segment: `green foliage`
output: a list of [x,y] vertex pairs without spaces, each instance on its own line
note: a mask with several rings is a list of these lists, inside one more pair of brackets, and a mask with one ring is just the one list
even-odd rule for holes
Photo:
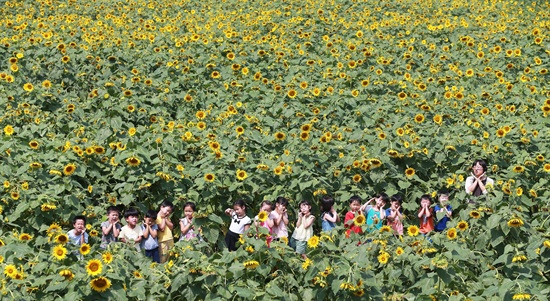
[[[548,30],[548,3],[460,1],[257,1],[112,1],[52,0],[48,1],[5,1],[0,8],[0,135],[0,180],[3,184],[0,207],[0,266],[4,273],[0,293],[10,299],[118,299],[265,299],[304,300],[361,299],[475,300],[548,299],[550,239],[548,228],[549,192],[546,188],[550,171],[548,131],[550,108]],[[428,238],[405,235],[401,240],[383,231],[345,239],[341,226],[329,235],[320,235],[320,246],[308,249],[308,260],[303,260],[284,244],[274,241],[269,249],[264,240],[247,237],[238,252],[227,253],[222,239],[229,221],[222,213],[236,199],[248,201],[248,216],[256,215],[261,200],[287,196],[292,229],[297,203],[304,198],[316,202],[324,193],[335,196],[337,211],[342,215],[352,194],[366,199],[381,190],[404,195],[405,225],[417,225],[418,198],[444,187],[452,190],[453,219],[448,226],[456,232],[435,233]],[[175,203],[174,222],[183,215],[183,203],[190,201],[197,203],[195,223],[202,228],[203,243],[177,243],[170,263],[156,265],[127,245],[117,244],[107,251],[99,249],[102,222],[108,205],[136,206],[142,213],[166,200]],[[90,252],[79,259],[77,247],[66,245],[66,256],[54,256],[59,234],[70,230],[74,215],[85,214],[91,236]],[[484,158],[495,183],[487,195],[473,200],[480,205],[467,205],[464,184],[472,161]],[[100,259],[104,268],[93,277],[85,270],[90,259]]]

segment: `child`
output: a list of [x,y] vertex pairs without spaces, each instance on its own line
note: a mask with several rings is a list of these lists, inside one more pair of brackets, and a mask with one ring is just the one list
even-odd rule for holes
[[141,241],[141,247],[145,252],[145,256],[152,258],[154,262],[160,263],[160,258],[159,247],[157,237],[158,231],[158,227],[155,221],[158,213],[154,210],[148,210],[145,215],[144,222],[141,226],[142,234],[143,232],[143,238]]
[[361,206],[362,199],[358,196],[354,195],[356,196],[352,196],[349,200],[349,203],[350,211],[347,212],[345,216],[344,225],[345,228],[348,228],[346,232],[346,237],[349,238],[351,232],[358,233],[358,234],[362,233],[362,231],[361,227],[354,224],[354,221],[357,215],[362,215],[362,211],[360,210]]
[[401,209],[402,197],[397,194],[391,196],[390,201],[390,208],[386,209],[386,213],[387,223],[393,229],[395,234],[399,235],[403,235],[403,227],[402,220],[403,218]]
[[329,232],[336,226],[336,222],[340,222],[340,218],[338,214],[334,208],[334,200],[331,196],[325,195],[321,200],[321,211],[322,211],[321,215],[322,231],[325,232]]
[[290,244],[297,253],[302,254],[303,259],[307,258],[305,257],[307,242],[313,235],[313,229],[312,225],[315,218],[311,213],[312,206],[307,200],[303,200],[299,205],[300,210],[299,212],[298,219],[296,223],[296,227],[290,240]]
[[117,239],[119,235],[121,228],[119,221],[120,212],[117,206],[109,206],[107,209],[107,221],[101,223],[102,233],[100,248],[102,249],[106,249],[108,245],[113,242],[117,242]]
[[419,231],[423,234],[427,234],[434,230],[433,208],[430,208],[431,204],[431,200],[430,195],[425,194],[421,198],[420,203],[421,207],[418,214],[418,218],[420,219],[420,227]]
[[168,261],[170,249],[172,248],[174,244],[172,231],[173,229],[173,224],[170,219],[170,216],[173,211],[174,206],[172,202],[166,200],[161,203],[160,208],[158,212],[156,221],[155,222],[158,226],[157,237],[159,245],[160,259],[160,263],[164,263]]
[[[366,218],[366,223],[368,227],[366,232],[371,232],[375,229],[380,229],[386,216],[384,208],[385,204],[389,201],[389,196],[381,191],[375,198],[371,198],[368,202],[361,206],[361,211],[364,211]],[[374,202],[374,205],[371,204]]]
[[192,202],[187,202],[184,206],[184,217],[180,221],[181,237],[180,235],[179,241],[190,240],[199,236],[199,228],[195,232],[195,227],[193,223],[193,215],[196,210],[196,205]]
[[447,222],[452,218],[452,209],[451,205],[447,203],[449,199],[449,192],[445,190],[441,190],[438,192],[439,196],[439,202],[440,204],[435,206],[434,209],[437,215],[438,212],[444,212],[445,214],[435,225],[434,230],[438,232],[445,230]]
[[83,215],[79,215],[74,217],[73,221],[73,225],[74,229],[70,230],[68,233],[69,240],[74,244],[79,246],[85,243],[88,243],[88,239],[89,237],[87,233],[86,232],[86,219]]
[[274,223],[272,219],[271,213],[272,211],[273,205],[270,201],[266,200],[261,203],[260,208],[260,213],[264,211],[267,215],[265,221],[260,221],[260,216],[258,215],[255,217],[254,222],[256,228],[256,232],[260,235],[259,227],[267,229],[267,231],[269,234],[266,239],[266,242],[269,248],[271,242],[274,238],[271,236]]
[[128,243],[132,243],[139,252],[140,250],[140,243],[142,239],[143,233],[141,227],[137,226],[139,214],[135,208],[130,208],[125,212],[124,216],[127,223],[121,230],[119,235],[119,239],[123,242]]
[[272,234],[275,240],[278,240],[284,238],[288,238],[288,230],[287,226],[289,222],[288,217],[287,211],[288,201],[285,197],[278,197],[275,203],[275,209],[271,213],[273,223],[272,230]]
[[236,243],[239,239],[241,235],[245,233],[249,228],[251,223],[251,219],[246,215],[246,205],[244,200],[238,200],[233,203],[233,209],[229,208],[225,209],[225,214],[231,216],[231,223],[228,231],[225,238],[225,242],[227,246],[229,251],[236,251]]

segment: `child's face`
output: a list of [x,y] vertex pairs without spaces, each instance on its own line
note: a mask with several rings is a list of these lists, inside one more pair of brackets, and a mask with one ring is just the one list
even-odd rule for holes
[[429,206],[431,205],[431,201],[428,199],[422,199],[421,201],[421,205],[424,206]]
[[234,209],[235,214],[239,217],[243,217],[246,213],[245,212],[245,208],[238,205],[234,205],[233,209]]
[[395,201],[393,202],[391,202],[391,209],[394,210],[399,210],[400,207],[399,202]]
[[186,206],[184,209],[184,214],[186,218],[190,220],[191,218],[192,220],[193,216],[194,210],[190,207],[192,206]]
[[134,227],[136,226],[138,219],[138,217],[136,216],[129,216],[125,218],[126,221],[129,226]]
[[282,211],[286,210],[286,206],[280,203],[276,203],[276,209],[280,211]]
[[383,208],[385,205],[385,201],[380,197],[376,199],[376,207],[381,208]]
[[161,206],[160,210],[159,211],[160,216],[164,218],[165,217],[169,216],[172,212],[172,208],[169,206]]
[[445,206],[447,204],[449,197],[449,196],[444,194],[439,196],[439,201],[442,206]]
[[78,234],[82,233],[83,232],[85,228],[85,224],[84,220],[79,219],[75,221],[73,225],[75,230],[75,233]]
[[301,204],[300,206],[300,210],[303,214],[307,214],[310,213],[311,207],[310,205],[306,204]]
[[152,226],[155,222],[155,220],[154,219],[149,217],[146,217],[144,218],[145,224]]
[[360,202],[356,201],[352,201],[354,202],[350,203],[350,210],[353,212],[357,212],[360,208],[361,205]]
[[472,169],[475,176],[478,177],[482,175],[484,173],[483,168],[480,163],[477,163]]
[[265,204],[261,207],[261,211],[266,211],[264,212],[270,213],[272,210],[272,206],[267,204]]
[[110,213],[109,211],[108,217],[109,221],[113,222],[118,221],[119,217],[119,213],[116,211],[111,211]]

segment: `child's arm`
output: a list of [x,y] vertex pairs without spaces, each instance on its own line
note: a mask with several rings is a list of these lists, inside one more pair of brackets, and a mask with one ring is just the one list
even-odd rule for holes
[[181,234],[183,235],[187,234],[187,233],[192,226],[191,222],[188,221],[185,225],[184,220],[185,219],[180,219],[180,224]]
[[427,218],[428,216],[428,218],[432,216],[432,210],[428,207],[425,208],[426,216]]
[[245,225],[244,230],[244,232],[248,231],[250,227],[250,224],[246,224],[248,225]]
[[86,238],[86,229],[85,227],[81,235],[80,244],[81,245],[85,243],[87,243]]
[[339,217],[337,213],[335,212],[337,211],[332,211],[330,212],[333,214],[332,218],[329,214],[325,214],[324,216],[324,219],[330,222],[334,222],[332,223],[339,221]]
[[231,216],[234,210],[230,208],[228,208],[224,211],[226,215]]
[[313,222],[315,219],[316,218],[312,215],[308,215],[310,216],[307,216],[304,222],[304,228],[306,229],[310,227],[313,223]]
[[145,228],[143,232],[143,238],[147,239],[149,237],[150,231],[150,226],[148,224],[144,224]]
[[270,229],[271,228],[274,226],[274,220],[268,217],[267,221],[266,219],[266,223]]
[[360,206],[360,207],[359,211],[362,212],[366,210],[364,209],[366,209],[368,205],[372,204],[372,203],[375,199],[376,198],[371,198],[371,199],[367,201],[367,202]]
[[109,222],[108,226],[104,226],[102,227],[102,231],[103,235],[108,235],[114,227],[114,224]]
[[173,230],[174,226],[169,217],[168,215],[165,219],[166,220],[165,223],[167,227],[171,230]]
[[300,227],[300,226],[302,222],[302,214],[300,211],[297,222],[296,223],[296,228]]
[[424,212],[426,208],[424,207],[423,207],[419,210],[418,217],[418,218],[422,218],[425,213],[426,212]]
[[166,218],[161,218],[161,222],[158,225],[160,231],[165,231],[166,225]]

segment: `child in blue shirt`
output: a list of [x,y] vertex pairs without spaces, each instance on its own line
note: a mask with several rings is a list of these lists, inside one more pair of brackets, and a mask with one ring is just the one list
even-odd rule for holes
[[143,239],[141,241],[141,249],[145,250],[145,256],[152,258],[154,262],[160,263],[160,259],[159,246],[157,238],[158,225],[156,223],[157,214],[159,214],[154,210],[148,210],[145,216],[143,225],[141,227],[143,235]]
[[340,218],[338,214],[334,208],[334,200],[331,196],[325,195],[321,200],[321,216],[322,231],[327,232],[331,231],[336,225],[337,222],[340,222]]
[[452,217],[452,208],[450,204],[448,204],[449,196],[449,192],[445,190],[441,190],[438,192],[439,198],[439,204],[434,207],[434,212],[435,210],[436,214],[439,212],[444,212],[445,214],[435,225],[434,230],[438,232],[445,230],[447,223]]

